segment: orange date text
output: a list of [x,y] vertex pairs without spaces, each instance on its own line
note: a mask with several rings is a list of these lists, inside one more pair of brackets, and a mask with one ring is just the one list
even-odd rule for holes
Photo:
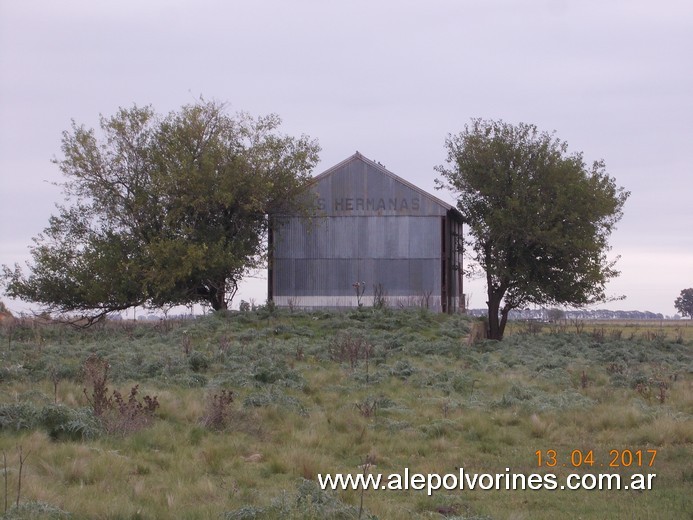
[[575,468],[586,467],[591,468],[595,466],[616,468],[617,467],[653,467],[657,453],[657,449],[614,449],[610,450],[602,456],[595,456],[594,449],[585,450],[577,449],[561,451],[552,449],[538,450],[535,453],[538,467],[571,467]]

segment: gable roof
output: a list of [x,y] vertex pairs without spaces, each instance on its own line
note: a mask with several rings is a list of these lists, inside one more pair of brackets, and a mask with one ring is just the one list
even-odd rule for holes
[[371,160],[362,155],[358,150],[353,155],[326,170],[315,177],[309,182],[309,186],[317,183],[341,169],[350,163],[356,161],[360,161],[375,169],[384,175],[405,186],[416,192],[429,201],[442,207],[447,211],[451,211],[461,218],[459,211],[453,206],[423,190],[410,182],[388,170],[384,166],[377,162]]

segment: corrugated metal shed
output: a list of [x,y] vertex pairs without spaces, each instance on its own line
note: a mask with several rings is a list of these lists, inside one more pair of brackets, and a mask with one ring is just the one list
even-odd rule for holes
[[373,304],[375,296],[380,290],[389,306],[423,306],[449,312],[463,308],[461,267],[462,255],[461,246],[462,216],[451,206],[357,153],[316,177],[310,187],[315,196],[318,217],[289,216],[276,222],[270,234],[269,296],[278,306],[315,307],[351,307],[357,305],[355,284],[363,284],[365,291],[360,301],[367,306]]

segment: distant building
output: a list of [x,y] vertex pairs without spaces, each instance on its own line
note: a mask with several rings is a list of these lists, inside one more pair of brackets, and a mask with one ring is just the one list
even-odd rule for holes
[[427,193],[357,152],[352,156],[314,178],[310,188],[314,194],[318,217],[290,216],[277,222],[269,234],[270,256],[268,275],[268,298],[279,306],[294,306],[298,308],[345,308],[357,306],[358,302],[367,307],[371,306],[379,299],[391,308],[421,306],[444,312],[464,310],[462,287],[462,216],[454,207]]

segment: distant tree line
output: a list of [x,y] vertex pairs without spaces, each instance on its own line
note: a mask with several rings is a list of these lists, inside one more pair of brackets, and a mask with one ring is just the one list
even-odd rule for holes
[[[562,319],[571,320],[577,319],[594,320],[661,320],[665,318],[662,313],[655,313],[648,311],[633,311],[591,310],[579,309],[581,310],[570,310],[562,311],[563,315]],[[551,319],[551,309],[514,309],[509,312],[508,320],[524,320],[557,321]],[[472,309],[467,312],[472,316],[481,317],[486,316],[488,309]]]

